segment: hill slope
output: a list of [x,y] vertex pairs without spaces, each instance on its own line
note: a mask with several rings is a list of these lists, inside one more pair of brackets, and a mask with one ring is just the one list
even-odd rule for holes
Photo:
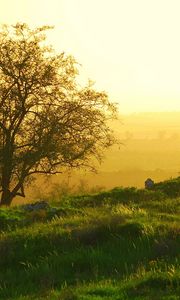
[[43,209],[35,210],[25,209],[25,207],[17,207],[9,209],[0,208],[0,299],[12,299],[21,300],[30,299],[79,300],[138,299],[177,300],[180,292],[179,256],[180,234],[179,223],[180,219],[179,214],[180,201],[178,193],[173,199],[168,197],[162,183],[153,191],[131,188],[117,188],[110,191],[92,195],[77,196],[61,199],[60,203],[52,204]]

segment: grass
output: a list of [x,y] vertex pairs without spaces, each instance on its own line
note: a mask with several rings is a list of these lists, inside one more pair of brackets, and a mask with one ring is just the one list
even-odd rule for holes
[[180,244],[179,211],[180,197],[171,198],[158,188],[158,190],[149,191],[132,188],[117,188],[110,191],[91,195],[67,196],[62,200],[51,205],[56,205],[55,209],[50,208],[34,213],[26,213],[21,206],[7,209],[0,208],[0,299],[9,299],[23,300],[27,299],[82,300],[101,300],[113,299],[117,300],[146,299],[178,300],[180,292],[179,248]]

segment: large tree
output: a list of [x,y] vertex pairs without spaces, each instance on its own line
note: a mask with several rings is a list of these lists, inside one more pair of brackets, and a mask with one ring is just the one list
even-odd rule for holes
[[114,116],[117,108],[109,102],[107,93],[96,91],[90,83],[85,87],[80,87],[77,82],[77,64],[74,58],[63,53],[57,55],[45,42],[46,36],[44,32],[50,27],[46,26],[32,30],[25,24],[17,24],[13,26],[4,26],[0,34],[0,175],[1,205],[10,205],[14,197],[18,195],[25,198],[24,187],[35,174],[55,174],[64,170],[68,167],[72,168],[86,166],[92,166],[90,158],[95,157],[99,160],[102,156],[102,150],[115,142],[111,131],[107,124],[107,120]]

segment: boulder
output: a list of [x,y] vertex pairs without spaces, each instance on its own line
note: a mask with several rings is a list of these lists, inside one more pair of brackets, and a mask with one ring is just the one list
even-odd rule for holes
[[148,178],[147,180],[146,178],[145,184],[145,188],[148,189],[152,189],[154,185],[154,181],[150,178]]
[[27,204],[23,206],[23,209],[26,211],[36,211],[49,208],[49,205],[46,201],[42,200],[43,201],[38,201],[34,203],[30,204]]

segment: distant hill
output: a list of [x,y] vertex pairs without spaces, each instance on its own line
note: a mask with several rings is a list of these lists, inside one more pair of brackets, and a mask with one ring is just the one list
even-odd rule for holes
[[[47,186],[51,187],[54,183],[60,186],[64,184],[71,186],[80,186],[84,188],[88,188],[103,187],[107,189],[117,186],[130,186],[143,187],[145,179],[151,176],[155,182],[179,176],[180,168],[180,112],[160,112],[156,113],[136,113],[129,115],[120,116],[119,120],[111,122],[111,126],[114,130],[116,135],[122,144],[117,145],[105,152],[105,159],[101,165],[97,164],[98,174],[93,174],[87,171],[81,171],[69,173],[54,177],[46,182],[46,190],[48,190]],[[28,199],[32,199],[34,195],[39,189],[39,181],[37,181],[36,185],[28,191]]]
[[118,122],[113,122],[112,126],[119,135],[120,133],[123,139],[127,139],[131,136],[128,134],[131,134],[133,138],[137,139],[141,138],[146,139],[165,139],[173,137],[180,138],[180,112],[146,112],[144,113],[135,113],[127,115],[120,115]]

